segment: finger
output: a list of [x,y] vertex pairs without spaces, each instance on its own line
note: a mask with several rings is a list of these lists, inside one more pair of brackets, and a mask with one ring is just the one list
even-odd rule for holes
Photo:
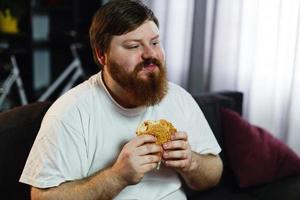
[[172,134],[171,139],[174,140],[183,140],[187,141],[188,140],[188,136],[186,132],[182,131],[178,131],[180,132],[174,132],[176,133]]
[[167,151],[163,153],[163,158],[166,160],[171,159],[171,160],[175,159],[179,160],[183,160],[188,158],[188,152],[186,151]]
[[189,144],[188,143],[187,141],[183,140],[173,140],[175,141],[171,141],[163,144],[163,148],[166,150],[177,149],[183,149],[181,150],[187,149]]
[[157,164],[161,159],[161,157],[157,155],[146,155],[148,156],[143,156],[141,160],[140,159],[140,164],[142,165],[154,163],[155,165],[155,163]]
[[136,153],[137,151],[136,155],[140,155],[138,156],[145,155],[159,153],[161,153],[163,150],[161,146],[154,143],[147,143],[149,144],[145,144],[136,148]]
[[168,167],[179,168],[183,168],[187,166],[188,162],[188,160],[165,160],[164,164]]
[[155,169],[158,164],[159,163],[148,163],[150,164],[145,164],[141,166],[141,169],[142,173],[146,173],[154,169]]
[[131,141],[132,145],[132,146],[137,147],[138,147],[146,143],[155,143],[157,139],[154,136],[150,135],[141,135],[136,137]]

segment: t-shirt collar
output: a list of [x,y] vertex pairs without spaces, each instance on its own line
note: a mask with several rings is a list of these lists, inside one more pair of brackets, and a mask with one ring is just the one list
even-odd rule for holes
[[118,103],[115,100],[111,95],[106,86],[103,80],[102,71],[102,69],[98,74],[98,80],[100,80],[100,84],[103,88],[105,92],[109,98],[111,102],[115,105],[117,111],[124,115],[133,117],[138,115],[144,112],[147,108],[146,106],[140,106],[133,108],[126,108],[122,106]]

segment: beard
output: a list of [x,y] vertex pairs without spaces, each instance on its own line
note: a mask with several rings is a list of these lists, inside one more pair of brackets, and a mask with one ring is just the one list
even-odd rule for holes
[[[136,106],[151,106],[159,103],[163,98],[166,94],[168,89],[167,82],[167,75],[165,64],[162,64],[158,59],[150,58],[140,63],[135,66],[134,71],[129,73],[125,71],[123,67],[115,62],[109,59],[107,64],[109,73],[114,81],[115,81],[127,92],[128,96],[123,98],[130,98]],[[146,78],[140,78],[138,74],[143,68],[152,63],[159,67],[158,73],[154,71],[152,72],[148,72]]]

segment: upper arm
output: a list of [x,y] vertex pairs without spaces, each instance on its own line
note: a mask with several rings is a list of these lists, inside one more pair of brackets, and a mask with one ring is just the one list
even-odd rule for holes
[[220,153],[221,149],[216,139],[214,134],[207,121],[201,109],[195,100],[190,95],[186,97],[185,106],[185,113],[187,121],[188,127],[186,127],[186,131],[188,132],[189,136],[189,141],[193,151],[197,152],[201,154],[212,154],[217,155]]
[[50,190],[46,188],[46,189],[39,188],[35,187],[31,187],[30,196],[31,196],[31,200],[41,200],[46,199],[44,194],[45,194],[47,190]]
[[[62,183],[68,181],[80,179],[87,175],[87,152],[85,146],[85,141],[81,133],[78,128],[54,118],[49,117],[46,122],[42,124],[39,134],[34,143],[22,174],[20,181],[38,188],[47,188],[57,186]],[[73,123],[76,125],[79,123]]]

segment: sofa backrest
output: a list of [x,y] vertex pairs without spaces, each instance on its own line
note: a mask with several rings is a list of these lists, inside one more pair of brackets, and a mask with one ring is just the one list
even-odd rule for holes
[[[226,92],[204,93],[200,95],[195,95],[193,96],[203,112],[221,148],[223,149],[224,145],[222,132],[221,127],[220,108],[228,108],[232,110],[233,110],[241,115],[242,113],[242,108],[243,94],[240,92],[234,92],[228,91]],[[222,151],[221,156],[223,159],[223,153]]]
[[30,199],[29,192],[30,194],[30,187],[24,184],[18,182],[28,155],[35,138],[40,126],[43,117],[45,113],[51,104],[50,102],[37,102],[29,105],[18,107],[6,112],[0,114],[0,192],[1,196],[5,197],[12,200]]

